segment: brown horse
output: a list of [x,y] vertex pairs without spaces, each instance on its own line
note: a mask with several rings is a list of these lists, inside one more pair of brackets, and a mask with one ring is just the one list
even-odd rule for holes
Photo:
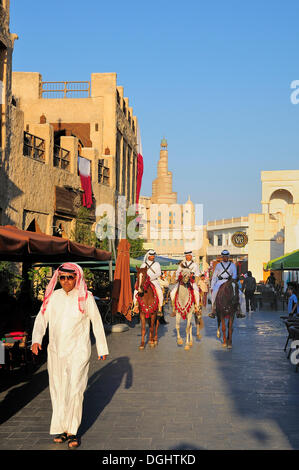
[[[216,311],[218,322],[217,337],[220,338],[220,323],[222,326],[223,342],[222,346],[225,347],[232,348],[232,340],[233,324],[235,315],[238,309],[239,303],[239,288],[237,282],[232,279],[230,279],[222,284],[219,289],[215,300],[216,304]],[[225,319],[228,319],[228,324],[226,328],[226,325]],[[227,327],[228,329],[228,335],[227,332]]]
[[137,268],[137,280],[136,285],[137,295],[137,299],[139,306],[139,310],[141,322],[141,343],[139,347],[140,350],[143,350],[145,346],[146,320],[148,320],[149,324],[149,344],[152,348],[158,344],[158,337],[159,317],[157,316],[158,308],[158,297],[155,288],[152,284],[148,275],[147,274],[147,268]]

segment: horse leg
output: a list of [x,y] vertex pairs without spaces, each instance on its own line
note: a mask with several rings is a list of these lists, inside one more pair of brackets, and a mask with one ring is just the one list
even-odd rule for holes
[[218,315],[217,317],[218,326],[217,331],[217,338],[220,338],[221,337],[220,328],[221,321]]
[[191,311],[188,317],[189,319],[189,346],[192,347],[193,345],[192,327],[192,322],[193,314]]
[[196,335],[197,339],[201,339],[200,328],[200,317],[195,313],[194,313],[196,328]]
[[177,339],[177,343],[178,345],[182,345],[183,343],[183,341],[180,335],[180,319],[181,317],[179,313],[177,311],[176,316],[176,323]]
[[191,322],[190,315],[188,312],[186,320],[187,321],[186,330],[186,344],[184,349],[187,350],[189,350],[192,345],[192,343],[190,339],[190,330]]
[[228,330],[228,348],[231,349],[232,347],[232,339],[233,323],[233,315],[231,315],[229,319],[228,328],[229,332]]
[[145,339],[146,325],[145,314],[141,312],[140,311],[141,328],[141,343],[139,347],[140,350],[143,350],[145,346]]
[[155,324],[156,314],[152,314],[150,318],[150,326],[149,343],[150,347],[154,347],[155,346],[154,339],[154,330]]
[[155,330],[154,345],[156,346],[158,343],[158,332],[159,322],[159,318],[156,314],[155,317]]
[[226,329],[225,317],[224,319],[224,317],[221,318],[222,330],[223,338],[223,342],[222,346],[225,347],[227,346]]

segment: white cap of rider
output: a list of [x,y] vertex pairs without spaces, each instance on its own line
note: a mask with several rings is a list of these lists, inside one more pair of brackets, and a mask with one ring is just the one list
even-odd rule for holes
[[230,254],[228,250],[224,249],[221,253],[222,256],[229,256]]

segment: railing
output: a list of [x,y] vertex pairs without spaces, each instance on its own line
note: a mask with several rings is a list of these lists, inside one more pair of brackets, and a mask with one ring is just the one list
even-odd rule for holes
[[42,82],[41,98],[51,99],[72,98],[83,98],[90,97],[90,81],[70,82],[66,81],[64,82]]
[[110,172],[109,168],[104,166],[104,160],[99,160],[98,165],[98,183],[109,185],[110,176]]
[[212,221],[208,221],[206,225],[210,227],[220,225],[227,225],[239,223],[247,223],[248,221],[248,217],[238,217],[236,218],[224,219],[220,219]]
[[54,145],[53,154],[53,165],[58,168],[69,171],[70,161],[70,152],[67,150],[63,148],[56,145]]
[[24,132],[24,136],[23,155],[38,161],[42,163],[45,163],[45,140],[40,138],[25,131]]

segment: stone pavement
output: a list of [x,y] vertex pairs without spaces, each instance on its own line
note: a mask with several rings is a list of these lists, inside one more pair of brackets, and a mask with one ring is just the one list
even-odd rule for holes
[[[286,330],[280,318],[281,312],[263,312],[250,313],[244,320],[235,320],[232,350],[223,349],[220,342],[216,337],[216,321],[204,316],[205,327],[202,331],[202,340],[194,342],[193,348],[189,352],[176,345],[175,318],[166,317],[170,324],[160,326],[158,348],[138,351],[140,339],[140,325],[134,322],[129,331],[107,335],[110,354],[106,362],[97,362],[95,349],[93,345],[88,387],[85,396],[82,424],[80,430],[82,450],[132,450],[257,449],[299,449],[299,376],[283,350],[286,338]],[[48,433],[50,423],[51,411],[46,362],[34,374],[20,379],[17,371],[11,374],[10,382],[5,381],[0,384],[0,449],[53,450],[67,449],[66,444],[59,445],[53,444]]]

